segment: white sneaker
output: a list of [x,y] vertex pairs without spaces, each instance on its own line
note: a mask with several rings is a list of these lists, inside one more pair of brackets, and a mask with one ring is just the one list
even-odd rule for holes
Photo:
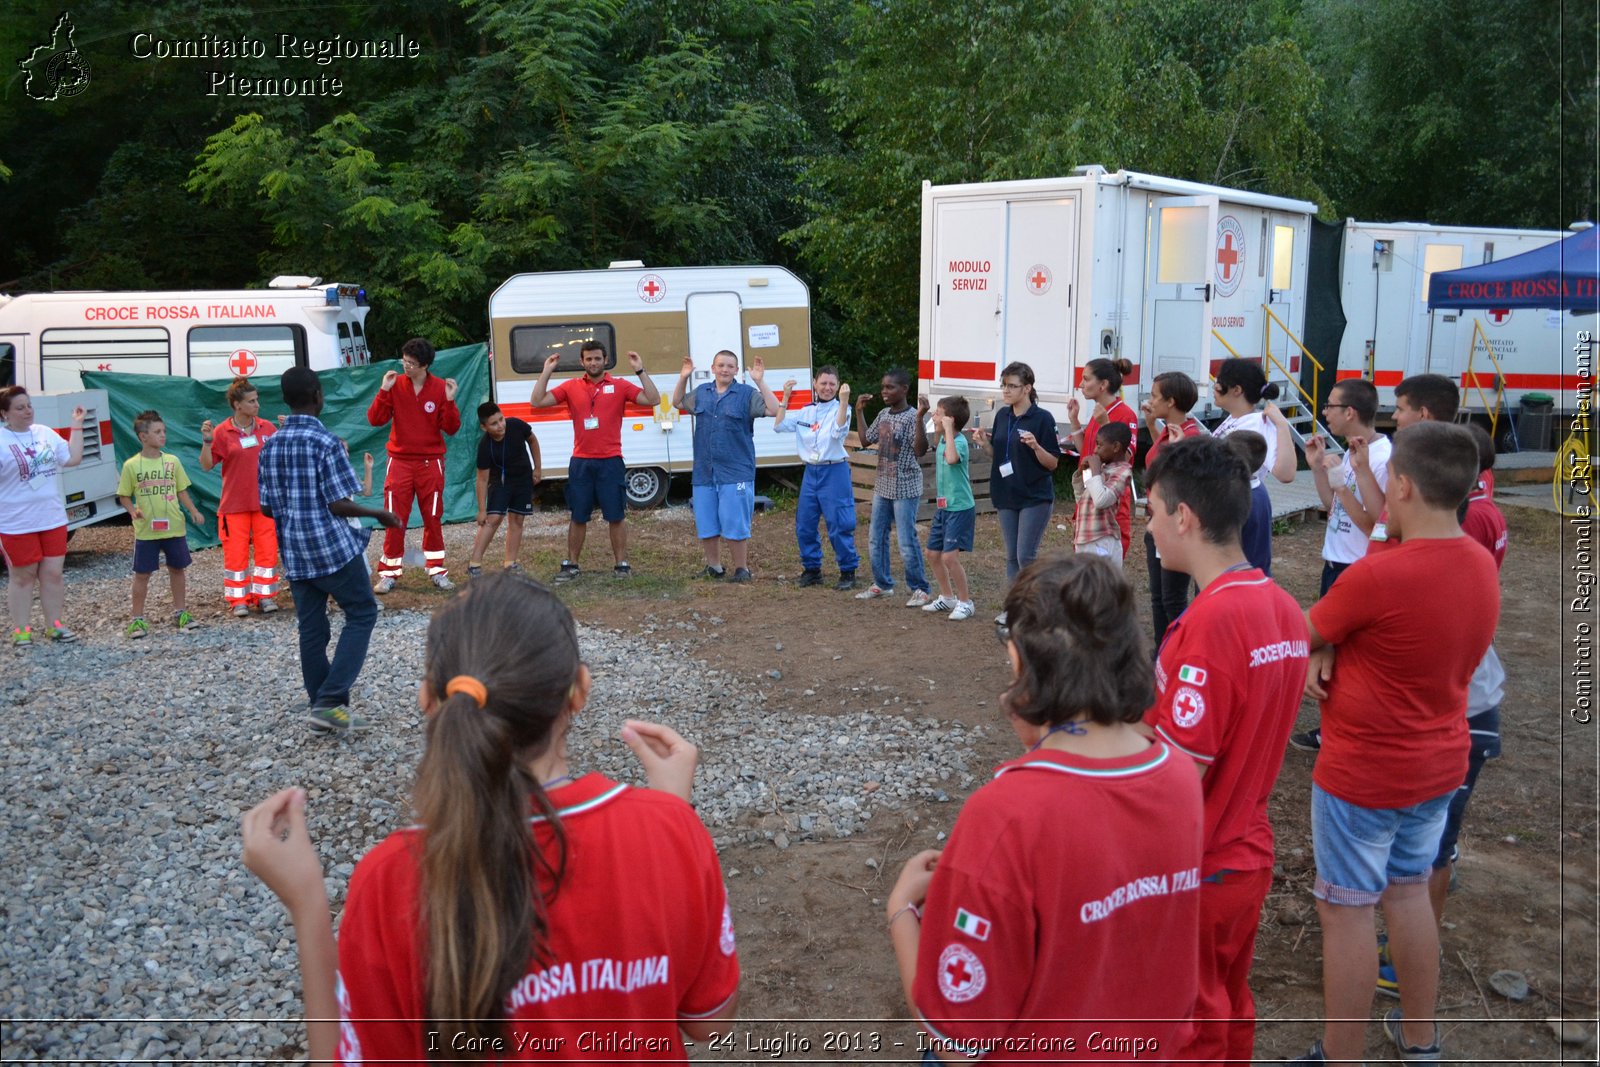
[[949,621],[961,621],[972,617],[975,610],[973,602],[969,601],[958,601],[950,612]]
[[392,591],[396,586],[397,582],[393,577],[385,576],[379,579],[374,588],[374,592],[378,595],[384,595]]
[[455,588],[454,584],[444,573],[431,576],[432,585],[441,590],[451,590]]
[[957,600],[940,595],[922,606],[924,612],[933,613],[949,611],[956,606]]
[[924,590],[915,590],[905,604],[906,608],[919,608],[929,604],[931,599],[929,593]]
[[1002,627],[1007,625],[1007,612],[1003,611],[994,618],[994,624]]
[[884,589],[875,584],[873,584],[866,589],[854,595],[856,599],[867,600],[883,597],[890,595],[890,591]]

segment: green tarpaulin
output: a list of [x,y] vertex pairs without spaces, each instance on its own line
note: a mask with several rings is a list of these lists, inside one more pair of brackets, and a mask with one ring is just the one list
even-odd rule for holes
[[[216,518],[221,486],[220,468],[202,472],[199,465],[200,427],[207,418],[217,424],[232,415],[224,395],[231,380],[198,381],[184,377],[84,371],[84,388],[105,389],[109,395],[116,459],[120,466],[140,449],[132,421],[137,414],[150,408],[161,413],[167,429],[166,451],[180,458],[193,483],[191,495],[207,520],[202,526],[188,526],[188,542],[193,549],[219,545]],[[431,373],[458,381],[456,402],[462,413],[462,427],[447,443],[444,521],[448,523],[476,520],[475,459],[481,432],[476,419],[476,406],[490,398],[490,376],[485,343],[439,351]],[[366,506],[381,507],[388,427],[370,427],[365,414],[385,372],[400,369],[396,360],[319,372],[326,402],[320,418],[331,432],[348,443],[357,476],[362,472],[362,452],[371,452],[375,461],[373,494],[357,500]],[[261,417],[273,421],[287,412],[277,377],[253,378],[260,393]],[[420,514],[414,509],[407,525],[421,526]]]

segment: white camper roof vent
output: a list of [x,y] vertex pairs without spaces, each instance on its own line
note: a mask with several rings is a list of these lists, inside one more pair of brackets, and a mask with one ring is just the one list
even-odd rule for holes
[[1577,220],[1569,225],[1568,230],[1572,232],[1581,232],[1594,227],[1595,223],[1588,220]]
[[267,284],[270,289],[305,289],[314,287],[321,284],[321,277],[309,276],[302,276],[285,275],[275,277]]
[[625,260],[611,261],[608,265],[608,269],[642,269],[645,265],[643,261],[635,259],[636,260]]
[[1098,164],[1092,164],[1075,167],[1073,171],[1074,175],[1098,178],[1104,176],[1107,172],[1105,166]]

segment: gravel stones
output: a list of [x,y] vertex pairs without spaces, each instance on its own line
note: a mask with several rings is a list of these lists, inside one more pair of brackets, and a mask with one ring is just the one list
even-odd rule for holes
[[[428,615],[407,611],[382,612],[352,704],[370,725],[347,739],[315,734],[294,710],[303,705],[293,613],[214,621],[187,635],[154,623],[147,641],[124,641],[127,560],[113,558],[70,569],[69,602],[82,642],[8,655],[0,684],[9,727],[0,741],[0,853],[5,854],[5,937],[0,940],[0,1018],[64,1020],[7,1025],[6,1057],[171,1060],[207,1056],[259,1060],[293,1056],[304,1042],[295,945],[286,912],[239,862],[238,817],[274,791],[294,784],[307,788],[309,826],[322,858],[331,902],[340,910],[353,864],[388,833],[409,823],[411,777],[422,751],[423,722],[415,701]],[[976,781],[968,765],[979,729],[867,707],[883,696],[862,693],[860,709],[824,717],[772,711],[759,694],[779,680],[760,670],[747,677],[701,664],[667,630],[643,637],[580,628],[580,644],[596,684],[568,743],[575,772],[595,770],[640,786],[644,776],[617,734],[625,718],[645,718],[669,723],[701,748],[695,795],[699,813],[720,846],[769,842],[778,849],[860,833],[882,812],[969,791]],[[201,552],[190,572],[190,587],[203,604],[220,584],[220,552]],[[163,619],[167,592],[160,578],[151,591],[151,619]]]

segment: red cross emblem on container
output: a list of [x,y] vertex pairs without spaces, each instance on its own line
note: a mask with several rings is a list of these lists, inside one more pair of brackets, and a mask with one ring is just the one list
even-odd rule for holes
[[228,367],[240,376],[249,376],[258,366],[257,359],[249,349],[238,349],[231,354],[228,361]]
[[1243,227],[1237,219],[1229,214],[1218,219],[1216,249],[1215,253],[1216,269],[1215,283],[1217,295],[1224,297],[1231,296],[1240,288],[1245,272],[1244,267],[1246,252]]
[[1028,291],[1034,295],[1043,295],[1050,290],[1052,282],[1052,275],[1048,267],[1042,264],[1035,264],[1029,268],[1025,275]]
[[1512,310],[1508,308],[1493,308],[1486,311],[1486,316],[1492,324],[1498,326],[1503,325],[1511,319]]
[[647,303],[657,303],[663,299],[666,291],[665,281],[657,274],[647,274],[640,278],[636,288],[640,299]]

